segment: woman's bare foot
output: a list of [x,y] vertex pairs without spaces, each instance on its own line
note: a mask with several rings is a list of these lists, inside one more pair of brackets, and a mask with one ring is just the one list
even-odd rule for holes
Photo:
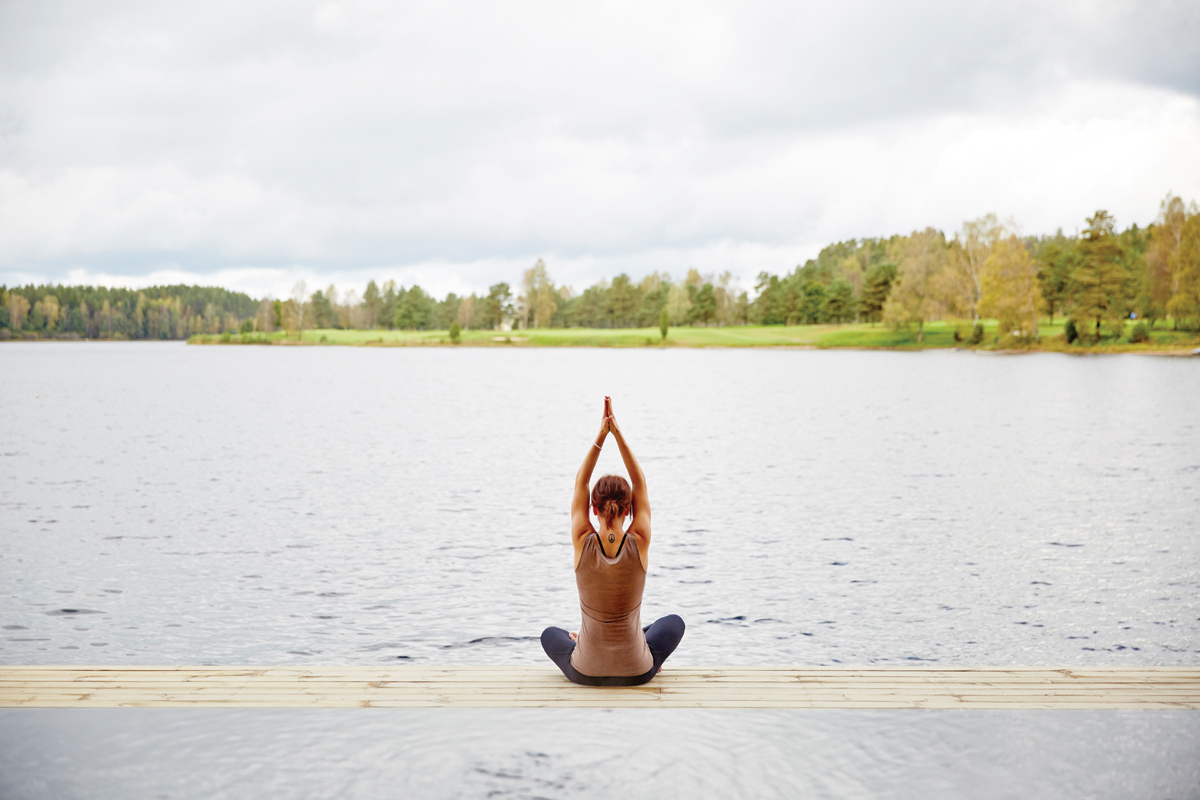
[[573,631],[569,633],[569,638],[573,641],[578,641],[578,633]]

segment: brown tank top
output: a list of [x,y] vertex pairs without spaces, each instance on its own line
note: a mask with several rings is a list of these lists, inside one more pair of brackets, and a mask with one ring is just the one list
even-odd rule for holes
[[582,623],[570,663],[582,674],[597,677],[636,676],[647,672],[653,667],[653,657],[647,645],[640,621],[640,610],[646,575],[635,540],[626,534],[615,557],[609,558],[604,552],[597,534],[591,534],[586,537],[575,573],[582,612]]

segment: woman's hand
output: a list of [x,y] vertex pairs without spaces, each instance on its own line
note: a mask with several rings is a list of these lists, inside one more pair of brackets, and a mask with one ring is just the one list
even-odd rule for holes
[[607,428],[608,431],[614,433],[619,433],[619,429],[613,411],[611,398],[606,396],[605,401],[605,408]]
[[612,429],[611,406],[611,402],[610,398],[606,396],[604,400],[604,407],[602,413],[602,422],[599,436],[603,439]]

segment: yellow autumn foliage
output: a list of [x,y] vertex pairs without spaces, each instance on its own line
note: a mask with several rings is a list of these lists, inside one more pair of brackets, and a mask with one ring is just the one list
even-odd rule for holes
[[1042,304],[1036,265],[1021,241],[1013,235],[997,242],[992,252],[983,265],[981,276],[981,289],[980,312],[982,316],[996,318],[1001,334],[1035,339],[1038,329],[1038,310]]

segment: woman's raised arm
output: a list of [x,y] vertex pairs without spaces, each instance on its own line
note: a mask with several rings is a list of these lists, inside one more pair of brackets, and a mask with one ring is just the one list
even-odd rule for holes
[[608,427],[616,441],[630,480],[633,496],[632,518],[628,532],[642,539],[643,548],[648,545],[651,537],[651,516],[648,489],[645,476],[637,460],[620,430],[612,411],[611,400],[606,398],[606,406]]
[[609,408],[609,398],[606,398],[600,431],[593,444],[590,445],[576,476],[571,506],[571,535],[573,541],[577,541],[588,534],[592,529],[588,511],[590,502],[589,492],[591,476],[597,463],[603,444],[610,431]]

